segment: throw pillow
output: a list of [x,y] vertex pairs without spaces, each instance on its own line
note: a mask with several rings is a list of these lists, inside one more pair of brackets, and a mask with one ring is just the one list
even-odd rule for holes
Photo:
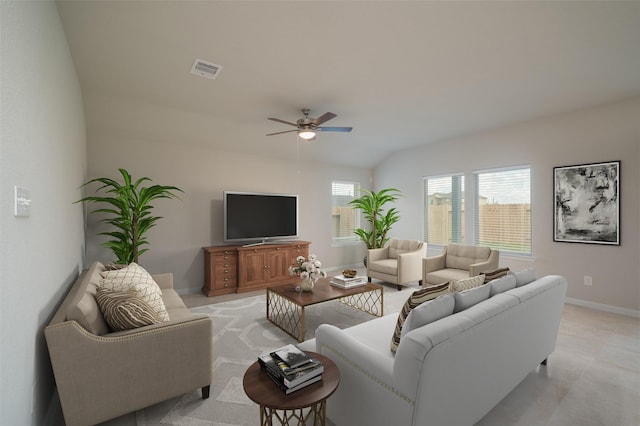
[[413,330],[443,318],[452,314],[453,312],[455,301],[453,293],[448,293],[421,304],[412,310],[407,317],[402,327],[401,337]]
[[454,309],[454,313],[456,313],[466,309],[480,302],[489,298],[490,291],[490,287],[486,285],[482,285],[477,287],[466,290],[461,292],[457,292],[454,294],[455,304]]
[[503,268],[499,268],[492,271],[490,271],[484,272],[485,279],[485,283],[487,283],[491,281],[505,276],[509,273],[510,269],[507,267]]
[[395,329],[391,341],[391,351],[395,353],[400,342],[402,332],[402,328],[405,320],[408,316],[412,309],[427,301],[435,298],[442,294],[448,292],[449,282],[427,287],[423,289],[416,291],[408,298],[399,314]]
[[514,273],[516,280],[516,287],[520,287],[536,280],[535,268],[529,268],[522,271]]
[[485,279],[484,275],[478,275],[473,277],[463,279],[455,281],[452,281],[451,286],[451,292],[457,292],[464,291],[472,288],[477,287],[485,283]]
[[495,295],[506,291],[512,289],[516,287],[516,278],[512,273],[501,278],[496,279],[487,284],[490,288],[490,293],[489,297],[493,297]]
[[135,290],[121,291],[113,291],[100,287],[96,293],[96,300],[102,312],[103,316],[110,327],[114,331],[128,330],[158,323],[162,321],[155,309],[143,300]]
[[132,263],[124,268],[111,271],[104,271],[100,274],[102,278],[99,286],[112,291],[120,291],[135,290],[143,300],[153,307],[163,321],[168,321],[169,317],[162,299],[162,293],[160,288],[147,271],[136,263]]

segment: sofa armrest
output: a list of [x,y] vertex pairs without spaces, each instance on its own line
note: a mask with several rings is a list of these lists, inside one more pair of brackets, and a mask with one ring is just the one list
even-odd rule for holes
[[422,265],[426,252],[426,244],[423,244],[421,248],[415,251],[411,252],[402,253],[398,255],[397,263],[398,267],[398,282],[404,283],[406,282],[422,280]]
[[166,322],[163,326],[133,330],[127,334],[100,336],[89,333],[74,321],[67,321],[45,327],[45,334],[60,399],[67,424],[95,424],[211,384],[212,346],[212,320],[207,317],[194,317],[187,320]]
[[423,273],[426,274],[438,270],[445,269],[445,263],[446,253],[439,254],[441,255],[427,257],[423,259]]
[[169,289],[173,288],[173,274],[171,273],[164,273],[160,274],[155,274],[151,276],[161,289],[165,288]]
[[475,276],[481,274],[481,273],[498,269],[499,263],[499,250],[493,250],[492,248],[489,258],[485,261],[476,263],[470,265],[470,276]]
[[[316,331],[316,339],[317,351],[334,361],[340,370],[340,385],[327,404],[327,415],[335,425],[360,424],[411,424],[411,417],[413,413],[414,403],[412,399],[396,390],[393,385],[393,360],[378,352],[334,326],[322,323]],[[372,404],[373,400],[381,403]]]

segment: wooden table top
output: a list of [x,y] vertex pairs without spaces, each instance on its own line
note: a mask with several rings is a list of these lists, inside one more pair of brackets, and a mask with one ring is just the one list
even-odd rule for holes
[[331,278],[322,278],[317,281],[314,286],[313,291],[305,292],[300,292],[295,290],[296,284],[286,284],[267,288],[267,290],[275,293],[287,299],[300,306],[307,306],[341,298],[356,294],[364,293],[377,290],[382,291],[383,287],[379,284],[369,283],[365,285],[349,289],[343,289],[330,285]]
[[243,380],[243,387],[245,392],[250,399],[259,405],[274,409],[283,410],[293,410],[308,407],[320,402],[332,395],[340,382],[339,371],[335,363],[328,358],[320,354],[310,351],[306,351],[310,356],[321,361],[324,365],[324,370],[321,381],[311,384],[304,388],[287,395],[281,390],[277,386],[267,374],[261,368],[258,361],[254,362],[246,371]]

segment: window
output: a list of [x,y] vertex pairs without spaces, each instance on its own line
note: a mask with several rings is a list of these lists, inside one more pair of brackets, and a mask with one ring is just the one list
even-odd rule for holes
[[450,175],[448,176],[430,177],[424,178],[424,198],[425,202],[424,211],[424,239],[428,244],[439,245],[445,245],[449,243],[460,243],[464,241],[464,175]]
[[332,243],[336,244],[349,243],[359,241],[357,235],[353,234],[355,229],[360,227],[360,214],[348,203],[356,198],[360,188],[360,184],[356,182],[338,181],[332,181]]
[[474,243],[481,246],[485,246],[516,254],[531,255],[531,221],[530,166],[521,166],[516,168],[503,169],[475,172],[474,176],[476,193],[474,215]]

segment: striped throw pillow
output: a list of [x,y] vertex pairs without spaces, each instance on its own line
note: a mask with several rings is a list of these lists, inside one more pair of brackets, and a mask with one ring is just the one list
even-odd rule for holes
[[113,331],[119,331],[137,328],[162,322],[162,320],[154,308],[141,298],[135,290],[121,291],[112,291],[98,286],[96,293],[96,300],[107,323]]
[[463,279],[451,282],[451,288],[450,288],[452,292],[459,292],[467,290],[484,284],[485,280],[484,275],[478,275],[473,277]]
[[495,279],[497,279],[505,276],[509,273],[510,269],[507,267],[503,268],[499,268],[495,270],[491,271],[484,272],[485,279],[483,283],[487,283]]
[[395,353],[399,345],[402,332],[402,328],[405,321],[412,309],[427,301],[434,299],[439,296],[448,292],[449,292],[449,282],[427,287],[423,289],[416,291],[408,298],[399,314],[395,329],[391,341],[390,347],[392,352]]

